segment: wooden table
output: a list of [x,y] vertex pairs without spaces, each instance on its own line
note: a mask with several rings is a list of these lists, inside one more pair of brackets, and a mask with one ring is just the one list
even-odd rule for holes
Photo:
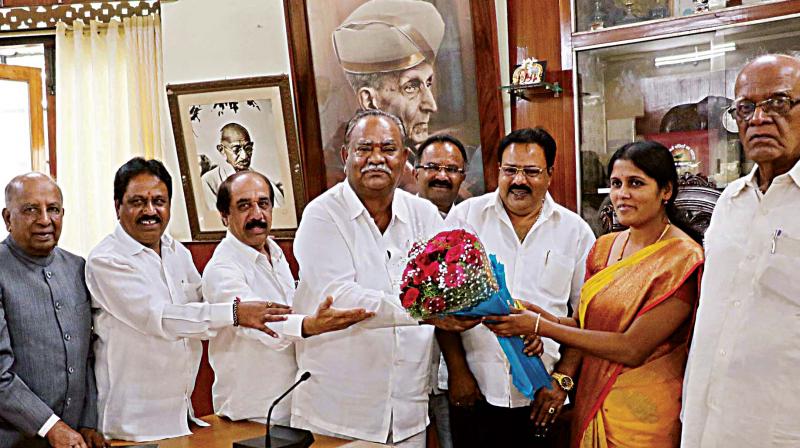
[[[159,448],[231,448],[233,442],[265,435],[265,425],[252,422],[233,422],[215,415],[200,418],[212,425],[208,427],[199,427],[193,426],[193,434],[186,436],[141,444],[157,444]],[[330,448],[341,447],[353,442],[326,436],[314,434],[315,441],[312,446],[316,448]],[[135,443],[120,441],[112,441],[111,446],[130,445]]]

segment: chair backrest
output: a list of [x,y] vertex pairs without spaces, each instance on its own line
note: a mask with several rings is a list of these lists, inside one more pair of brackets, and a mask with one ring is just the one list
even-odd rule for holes
[[[709,225],[715,204],[721,193],[716,188],[715,184],[704,176],[685,173],[679,178],[678,193],[675,200],[676,209],[683,219],[687,223],[700,234],[704,234]],[[599,212],[604,234],[613,231],[620,231],[626,229],[618,221],[611,204],[610,197],[606,197],[600,208]]]

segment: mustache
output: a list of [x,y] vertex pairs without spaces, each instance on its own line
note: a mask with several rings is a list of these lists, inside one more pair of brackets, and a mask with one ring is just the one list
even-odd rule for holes
[[260,228],[267,229],[267,225],[266,221],[260,220],[253,220],[246,223],[245,228],[246,230],[250,230],[257,227]]
[[379,171],[383,172],[387,174],[391,174],[391,170],[389,168],[385,163],[380,163],[382,164],[369,164],[360,170],[361,174],[371,171]]
[[446,180],[436,179],[435,180],[431,180],[429,183],[429,187],[442,187],[452,189],[453,187],[452,182]]
[[137,224],[143,224],[144,221],[149,220],[153,220],[157,223],[161,223],[162,219],[157,215],[145,215],[147,216],[143,216],[136,220]]
[[509,192],[513,192],[517,191],[522,192],[532,193],[532,189],[529,187],[525,185],[513,185],[509,188]]

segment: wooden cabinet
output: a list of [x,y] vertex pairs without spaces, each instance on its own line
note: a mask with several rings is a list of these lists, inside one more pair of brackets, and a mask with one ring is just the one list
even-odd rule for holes
[[[607,194],[607,163],[613,152],[623,144],[636,140],[656,140],[672,150],[679,172],[703,175],[720,189],[752,169],[754,164],[745,158],[738,137],[736,123],[727,112],[734,98],[734,83],[739,70],[752,58],[763,53],[800,51],[800,1],[790,0],[728,8],[689,16],[662,19],[593,31],[577,31],[569,34],[573,71],[573,118],[575,125],[575,148],[578,165],[578,180],[575,185],[581,214],[598,233],[601,228],[598,212]],[[572,29],[580,22],[573,17]]]

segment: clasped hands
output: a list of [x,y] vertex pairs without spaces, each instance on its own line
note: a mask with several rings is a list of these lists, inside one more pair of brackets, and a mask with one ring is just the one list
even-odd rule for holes
[[60,420],[47,432],[46,437],[48,444],[54,448],[104,448],[110,446],[107,440],[98,432],[94,429],[90,428],[81,428],[77,431],[73,430],[69,425]]

